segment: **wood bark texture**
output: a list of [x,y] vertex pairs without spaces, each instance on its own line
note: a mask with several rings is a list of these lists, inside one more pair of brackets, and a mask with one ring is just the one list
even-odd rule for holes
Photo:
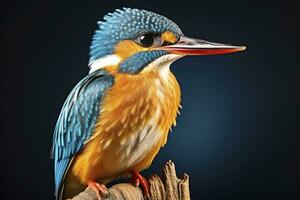
[[[155,200],[190,200],[189,183],[189,176],[186,174],[184,174],[182,179],[177,178],[175,167],[175,165],[172,161],[168,161],[164,166],[162,175],[160,178],[157,174],[151,175],[148,181],[150,189],[150,198],[146,198],[144,197],[141,189],[129,183],[123,183],[117,184],[108,189],[108,195],[101,198],[101,200],[148,200],[146,199]],[[98,200],[95,192],[88,188],[76,196],[68,200]]]

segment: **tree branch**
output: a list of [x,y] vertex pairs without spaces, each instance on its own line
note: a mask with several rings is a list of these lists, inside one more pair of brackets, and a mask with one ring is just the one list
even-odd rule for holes
[[[161,178],[157,174],[151,175],[148,181],[150,189],[150,200],[190,200],[189,183],[189,176],[186,174],[184,174],[182,179],[177,178],[175,167],[175,165],[172,161],[168,161],[163,168],[163,173]],[[122,184],[117,184],[108,189],[108,195],[102,198],[102,200],[143,200],[145,199],[143,195],[142,190],[138,187],[133,186],[132,184],[126,183],[120,183]],[[88,188],[76,196],[68,200],[97,200],[97,196],[96,196],[95,192]]]

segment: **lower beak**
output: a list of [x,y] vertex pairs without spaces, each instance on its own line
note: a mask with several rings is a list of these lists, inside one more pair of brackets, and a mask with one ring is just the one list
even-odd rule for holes
[[244,46],[236,46],[218,43],[211,42],[203,40],[190,38],[183,36],[182,35],[180,39],[176,44],[159,47],[161,48],[160,49],[168,51],[170,53],[182,55],[212,55],[227,54],[242,51],[246,49],[246,47]]

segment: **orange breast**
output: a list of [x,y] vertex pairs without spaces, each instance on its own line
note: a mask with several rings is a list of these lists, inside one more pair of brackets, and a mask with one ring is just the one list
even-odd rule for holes
[[128,170],[133,169],[140,171],[150,166],[153,159],[160,149],[166,142],[169,129],[175,122],[180,102],[180,88],[173,74],[170,71],[166,76],[162,77],[159,72],[145,72],[137,75],[119,74],[115,74],[115,84],[107,93],[101,107],[101,112],[92,137],[87,143],[81,154],[77,155],[70,170],[73,176],[78,177],[80,181],[84,184],[91,180],[97,180],[104,183],[114,178],[127,172]]

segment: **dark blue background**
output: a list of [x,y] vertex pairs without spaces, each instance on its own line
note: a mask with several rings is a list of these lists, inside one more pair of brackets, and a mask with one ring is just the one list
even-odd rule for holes
[[158,172],[167,160],[172,159],[176,164],[178,173],[187,172],[190,176],[191,198],[197,199],[299,199],[299,120],[299,36],[299,6],[295,3],[281,3],[262,1],[180,1],[139,1],[135,0],[127,1],[32,1],[2,1],[1,16],[1,98],[2,102],[1,139],[1,199],[16,199],[22,196],[28,199],[53,199],[53,164],[49,157],[53,130],[61,107],[67,95],[74,85],[89,72],[87,67],[89,46],[96,24],[107,12],[125,6],[148,9],[162,14],[177,22],[186,35],[221,42],[247,45],[247,51],[230,55],[199,57],[186,57],[174,63],[172,69],[181,84],[183,109],[178,120],[178,125],[169,136],[168,143],[160,152],[150,169],[145,171],[145,175]]

